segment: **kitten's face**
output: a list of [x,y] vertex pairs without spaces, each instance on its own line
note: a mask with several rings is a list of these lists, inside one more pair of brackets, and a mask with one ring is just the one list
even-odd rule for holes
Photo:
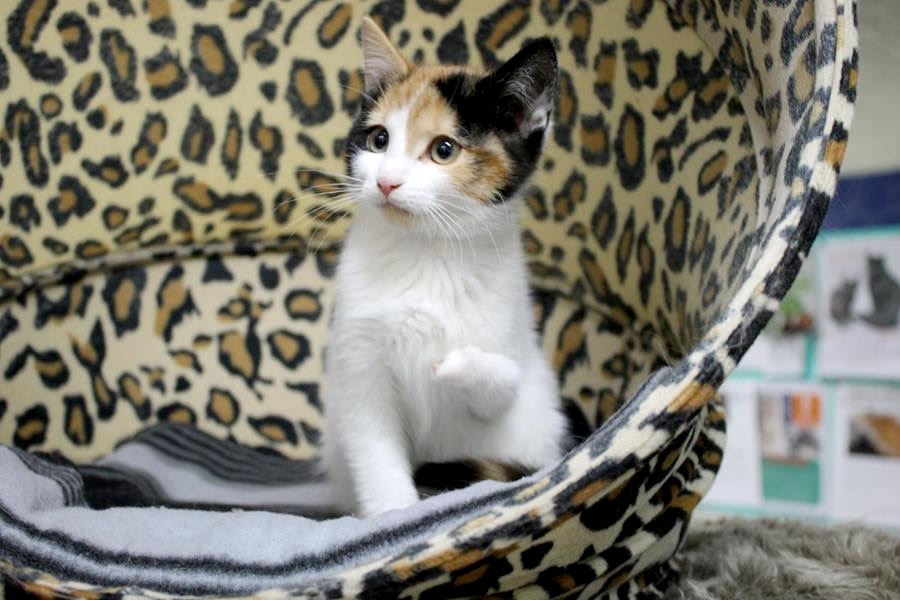
[[556,88],[556,56],[548,40],[534,43],[494,73],[483,74],[462,67],[414,66],[404,60],[369,20],[362,25],[367,97],[349,135],[347,156],[350,174],[360,185],[359,199],[391,222],[452,235],[453,226],[468,226],[507,212],[504,203],[516,194],[533,170],[541,151]]

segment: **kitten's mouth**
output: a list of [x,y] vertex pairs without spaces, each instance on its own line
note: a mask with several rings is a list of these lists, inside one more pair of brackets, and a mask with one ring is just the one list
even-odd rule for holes
[[391,221],[397,223],[406,223],[413,218],[413,214],[409,211],[398,206],[386,199],[380,206],[384,212],[385,216]]

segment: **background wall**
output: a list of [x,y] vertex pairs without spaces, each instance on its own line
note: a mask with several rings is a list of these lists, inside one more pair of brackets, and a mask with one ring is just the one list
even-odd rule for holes
[[856,111],[838,190],[813,251],[775,318],[722,389],[728,412],[728,445],[719,478],[701,506],[701,511],[766,515],[792,515],[827,521],[855,520],[900,529],[900,4],[895,0],[863,0],[859,1],[860,61]]

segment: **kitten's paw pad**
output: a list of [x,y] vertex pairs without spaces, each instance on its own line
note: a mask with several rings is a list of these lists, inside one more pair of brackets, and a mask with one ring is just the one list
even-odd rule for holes
[[479,351],[473,347],[463,347],[465,348],[454,349],[445,356],[443,360],[439,361],[433,365],[433,371],[436,378],[440,380],[449,381],[460,381],[465,378],[472,363]]

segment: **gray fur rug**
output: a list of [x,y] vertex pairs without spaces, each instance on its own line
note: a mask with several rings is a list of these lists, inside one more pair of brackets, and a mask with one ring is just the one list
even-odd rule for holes
[[668,591],[667,600],[900,600],[900,536],[884,533],[858,525],[820,526],[793,520],[753,520],[728,518],[715,520],[704,519],[691,525],[685,545],[677,557],[682,576],[680,582]]

